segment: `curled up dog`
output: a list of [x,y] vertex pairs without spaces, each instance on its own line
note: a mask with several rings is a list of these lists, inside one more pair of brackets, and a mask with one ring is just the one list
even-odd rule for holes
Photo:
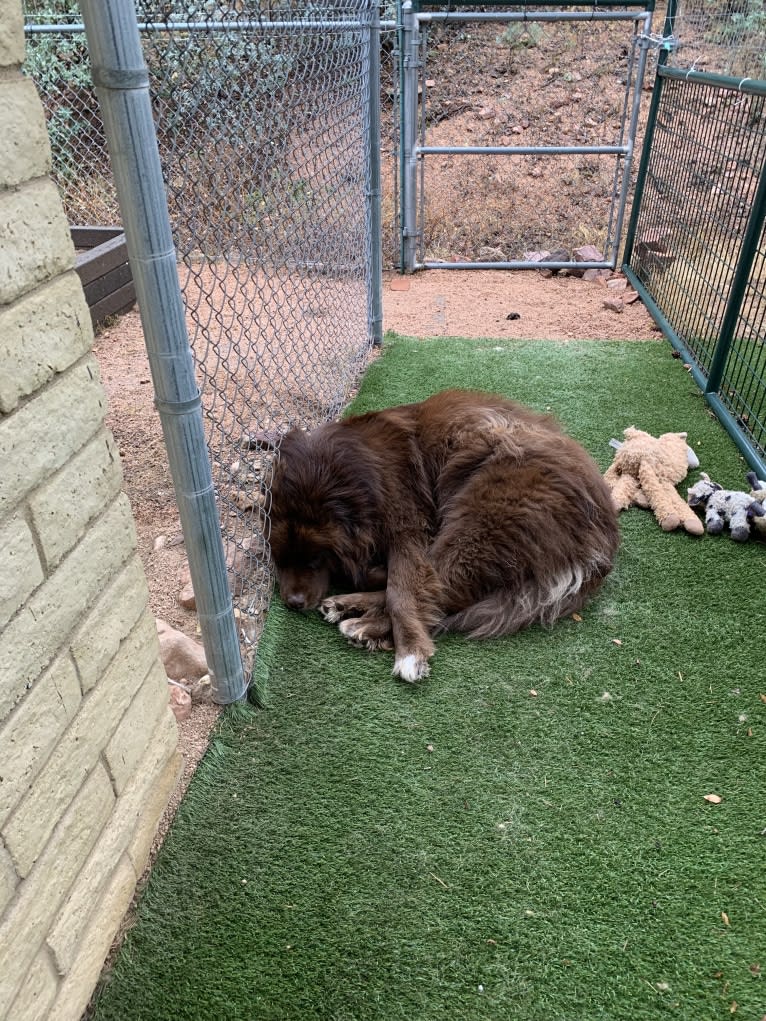
[[283,602],[296,610],[319,610],[353,643],[366,648],[394,650],[394,675],[412,683],[427,676],[437,634],[452,630],[476,638],[502,636],[536,623],[547,625],[580,609],[610,572],[619,541],[616,511],[594,460],[549,417],[493,394],[449,389],[422,402],[359,415],[306,432],[294,430],[283,438],[273,480],[270,542]]

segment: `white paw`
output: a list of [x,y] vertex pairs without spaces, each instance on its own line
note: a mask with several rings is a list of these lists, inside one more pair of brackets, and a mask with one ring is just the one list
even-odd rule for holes
[[341,620],[342,615],[334,599],[328,598],[323,601],[319,607],[320,613],[328,623],[334,624]]
[[409,654],[402,657],[396,657],[393,669],[393,674],[403,680],[409,683],[413,683],[429,675],[430,669],[427,659],[413,654]]

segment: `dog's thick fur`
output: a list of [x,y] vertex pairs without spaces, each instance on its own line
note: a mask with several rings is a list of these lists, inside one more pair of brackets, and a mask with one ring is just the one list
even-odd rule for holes
[[[610,571],[618,544],[617,516],[609,493],[591,457],[550,418],[495,395],[450,389],[421,402],[353,417],[308,432],[292,431],[284,437],[273,479],[270,542],[284,603],[301,611],[317,608],[353,642],[366,647],[395,649],[394,675],[411,682],[426,676],[434,649],[433,636],[442,631],[459,631],[478,638],[507,634],[534,623],[548,624],[581,608]],[[332,585],[354,588],[353,594],[327,597]]]

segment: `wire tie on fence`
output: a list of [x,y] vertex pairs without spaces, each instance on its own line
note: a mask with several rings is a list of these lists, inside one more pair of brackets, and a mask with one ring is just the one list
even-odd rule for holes
[[149,75],[146,67],[124,70],[95,67],[92,70],[92,78],[94,86],[114,90],[141,89],[149,87]]

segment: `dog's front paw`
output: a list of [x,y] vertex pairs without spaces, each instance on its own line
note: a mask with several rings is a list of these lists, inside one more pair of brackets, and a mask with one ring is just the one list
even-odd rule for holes
[[390,625],[386,619],[382,618],[376,621],[370,621],[363,618],[351,618],[342,621],[339,625],[339,629],[352,645],[372,651],[392,651],[394,647],[390,632]]
[[323,599],[320,605],[320,612],[325,619],[330,624],[336,624],[343,619],[343,612],[341,608],[338,604],[338,600],[331,597],[328,599]]
[[397,656],[394,663],[393,674],[408,683],[414,683],[428,676],[430,669],[427,657],[412,653],[402,656]]

